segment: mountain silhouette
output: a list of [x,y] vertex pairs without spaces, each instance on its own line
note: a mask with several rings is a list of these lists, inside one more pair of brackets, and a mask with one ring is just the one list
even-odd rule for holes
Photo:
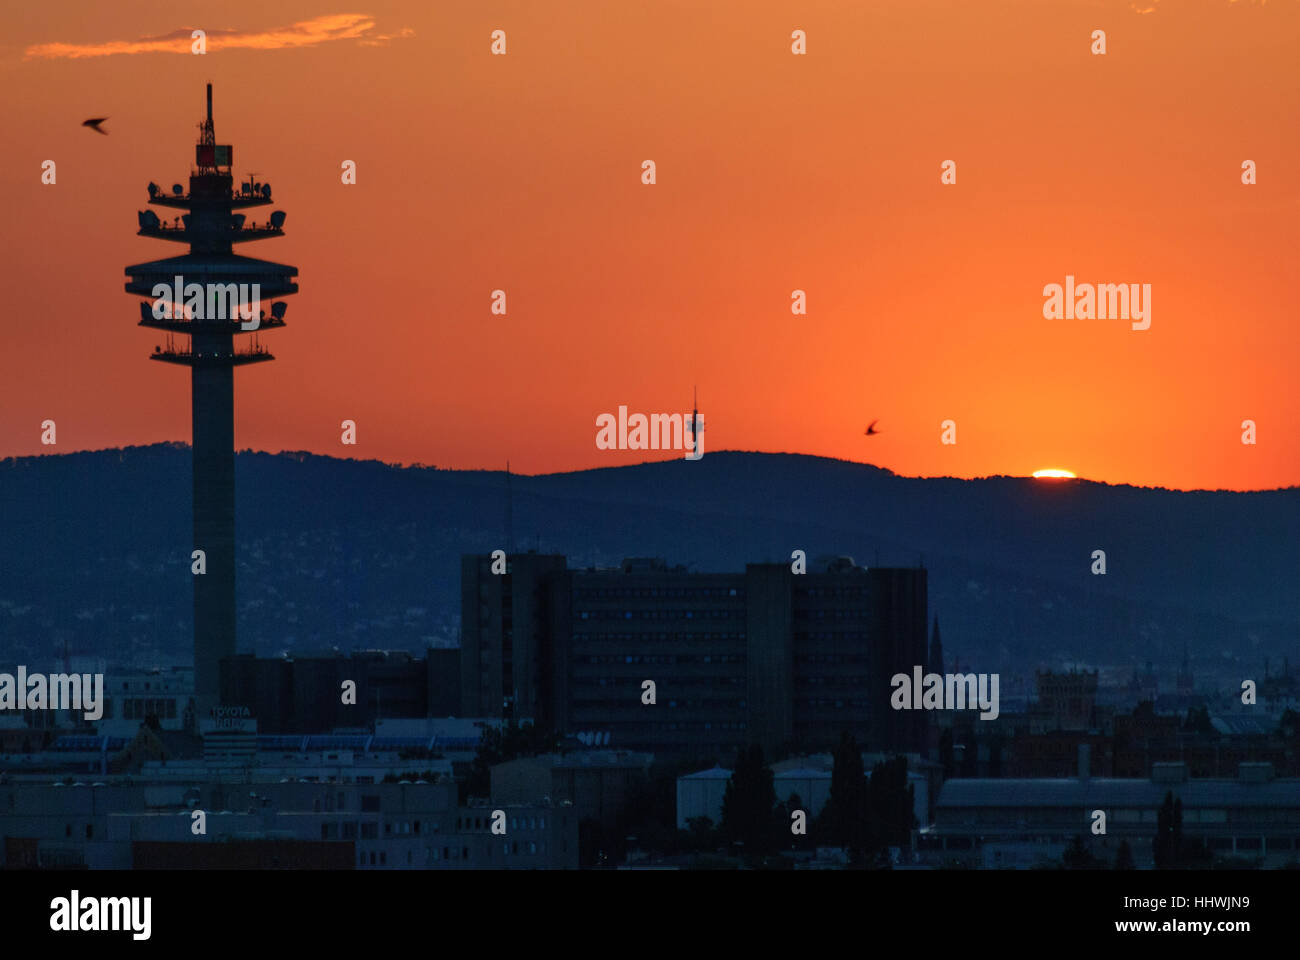
[[[874,466],[811,456],[719,451],[692,463],[685,459],[512,479],[515,549],[565,553],[572,567],[615,565],[626,556],[660,556],[698,571],[740,570],[748,562],[790,562],[791,554],[853,556],[858,563],[928,567],[930,608],[943,622],[945,650],[983,669],[1026,670],[1048,663],[1176,663],[1186,642],[1193,657],[1252,667],[1293,654],[1300,631],[1300,488],[1261,492],[1193,491],[1001,477],[975,480],[906,478]],[[295,453],[244,452],[236,455],[239,648],[264,654],[331,647],[411,649],[458,642],[460,554],[505,549],[505,473],[439,470]],[[44,664],[68,652],[142,666],[187,659],[192,645],[190,450],[184,443],[0,460],[0,655],[7,661]],[[1106,576],[1091,574],[1093,550],[1106,551]]]

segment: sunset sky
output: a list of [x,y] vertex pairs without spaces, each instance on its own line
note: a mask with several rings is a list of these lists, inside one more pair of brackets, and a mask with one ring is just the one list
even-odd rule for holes
[[[805,453],[872,462],[906,475],[1022,475],[1053,466],[1108,483],[1253,490],[1300,484],[1300,318],[1296,317],[1300,228],[1300,3],[1216,0],[752,2],[224,2],[217,5],[90,1],[7,6],[0,38],[0,191],[6,215],[0,250],[7,319],[0,359],[0,457],[190,439],[189,371],[147,360],[162,335],[138,327],[137,299],[123,292],[125,265],[184,253],[180,245],[134,236],[149,182],[187,182],[208,80],[214,83],[217,142],[233,144],[236,179],[255,171],[287,214],[286,237],[240,245],[237,253],[297,265],[301,292],[288,300],[287,327],[261,337],[278,360],[236,371],[236,446],[475,468],[541,473],[678,457],[680,453],[597,450],[598,414],[688,412],[695,384],[707,426],[705,448]],[[1044,285],[1076,282],[1151,284],[1152,327],[1134,332],[1126,320],[1044,320]],[[58,446],[40,445],[40,422],[57,421]],[[193,28],[208,31],[208,54],[189,53]],[[792,290],[807,291],[808,316],[791,315]],[[341,445],[341,420],[356,420],[358,445]],[[792,30],[807,31],[808,55],[791,55]],[[495,288],[507,291],[507,316],[488,311]],[[506,31],[507,55],[490,55],[492,30]],[[1258,445],[1240,443],[1244,419],[1258,423]],[[1089,53],[1094,29],[1106,30],[1107,55]],[[942,161],[957,162],[957,185],[940,184]],[[357,162],[357,185],[340,183],[342,161]],[[41,163],[57,162],[57,185],[41,185]],[[957,444],[939,443],[945,419],[957,421]],[[1242,185],[1241,163],[1257,163],[1258,184]],[[657,163],[657,184],[640,182],[645,159]],[[107,115],[104,138],[80,124]]]

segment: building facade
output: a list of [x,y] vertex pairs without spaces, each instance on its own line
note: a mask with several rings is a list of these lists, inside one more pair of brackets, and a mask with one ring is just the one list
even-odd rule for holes
[[[221,663],[221,704],[249,707],[261,733],[310,734],[342,727],[364,728],[383,718],[413,719],[459,715],[459,650],[430,648],[422,658],[403,651],[358,651],[346,656],[334,652],[330,655],[259,658],[247,653],[225,658]],[[355,702],[344,702],[343,692],[345,682],[353,681]]]
[[[1275,778],[1268,763],[1242,763],[1235,778],[1189,779],[1185,764],[1157,764],[1149,779],[1075,777],[1026,779],[954,779],[944,783],[937,802],[935,824],[918,838],[922,859],[937,865],[994,868],[1030,868],[1059,861],[1076,836],[1093,855],[1113,866],[1121,843],[1127,841],[1137,868],[1151,867],[1159,810],[1168,793],[1182,801],[1184,838],[1203,843],[1211,856],[1245,861],[1247,865],[1275,867],[1297,862],[1300,839],[1300,780]],[[1106,833],[1094,835],[1095,810],[1106,814]]]
[[[162,779],[69,784],[29,781],[0,785],[0,827],[6,868],[65,868],[120,869],[151,866],[199,868],[235,864],[310,868],[352,866],[358,869],[540,869],[578,867],[578,818],[569,805],[540,802],[458,805],[456,783],[448,779],[427,783],[268,782],[259,779],[217,780]],[[195,834],[196,811],[203,811],[203,834]]]
[[867,748],[891,751],[923,751],[928,720],[922,711],[894,711],[890,706],[890,676],[926,664],[926,581],[924,569],[862,568],[843,558],[815,571],[795,574],[789,564],[750,564],[740,573],[698,573],[654,559],[627,559],[619,569],[568,570],[562,556],[525,554],[508,560],[505,573],[493,574],[490,556],[466,556],[462,562],[462,702],[481,716],[504,710],[564,733],[608,735],[608,746],[669,756],[722,756],[741,744],[757,741],[769,751],[832,749],[846,730]]

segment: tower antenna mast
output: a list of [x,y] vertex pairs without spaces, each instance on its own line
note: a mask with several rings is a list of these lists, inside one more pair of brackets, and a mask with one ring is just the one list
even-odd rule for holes
[[[168,227],[152,210],[138,212],[138,235],[187,245],[185,254],[125,267],[127,293],[142,297],[139,325],[165,333],[167,347],[157,346],[150,359],[191,368],[193,543],[188,549],[204,551],[206,572],[193,578],[194,608],[195,702],[202,715],[219,702],[221,660],[236,653],[235,548],[234,367],[270,361],[274,356],[258,343],[252,350],[236,350],[237,338],[256,330],[284,327],[285,304],[273,303],[269,314],[258,311],[258,304],[298,292],[296,267],[232,254],[235,244],[283,235],[284,212],[274,211],[266,225],[249,224],[238,210],[271,204],[268,185],[258,193],[232,191],[232,146],[215,142],[211,82],[206,85],[206,109],[187,192],[179,183],[168,194],[149,184],[149,203],[169,211],[187,211],[182,226]],[[171,310],[161,319],[150,306],[160,299],[180,307],[181,292],[190,286],[205,287],[207,310]],[[172,290],[175,283],[177,292],[160,298],[153,292],[157,286]],[[174,346],[175,334],[181,335],[182,347]]]

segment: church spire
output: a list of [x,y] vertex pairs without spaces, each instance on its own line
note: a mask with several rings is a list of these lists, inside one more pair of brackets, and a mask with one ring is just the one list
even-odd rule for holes
[[934,619],[928,657],[927,672],[942,674],[944,670],[943,653],[938,619],[936,614]]

